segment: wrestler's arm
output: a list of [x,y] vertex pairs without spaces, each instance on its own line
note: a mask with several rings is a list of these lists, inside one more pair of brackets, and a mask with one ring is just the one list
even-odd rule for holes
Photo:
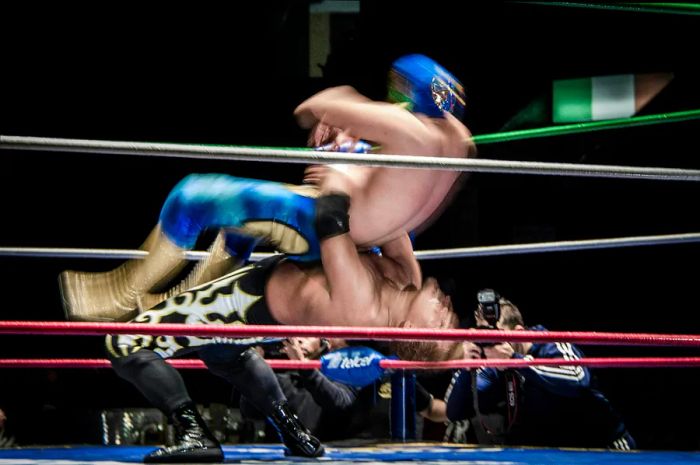
[[[362,262],[356,247],[349,234],[347,233],[321,240],[321,256],[323,267],[328,283],[328,300],[326,304],[335,312],[347,312],[348,315],[369,309],[377,310],[376,302],[377,296],[374,277],[369,270]],[[362,315],[373,320],[376,315]]]
[[[321,303],[334,313],[341,312],[355,313],[359,310],[374,308],[377,300],[375,277],[367,266],[362,262],[356,246],[350,235],[350,222],[349,213],[353,190],[352,181],[341,171],[330,170],[320,187],[321,196],[316,201],[315,229],[320,241],[321,260],[328,285],[328,301]],[[371,319],[376,315],[363,315]]]
[[[383,256],[391,259],[400,265],[406,276],[407,281],[406,285],[410,283],[414,284],[419,289],[422,285],[422,276],[420,267],[414,255],[411,241],[408,233],[405,233],[392,240],[383,244],[380,248]],[[362,184],[362,182],[352,178],[343,169],[329,169],[326,167],[319,178],[321,179],[319,187],[321,194],[325,194],[342,192],[353,198],[364,194],[357,186]],[[356,177],[361,175],[355,172]]]
[[383,257],[392,259],[399,264],[407,275],[409,281],[419,289],[422,285],[422,276],[421,269],[417,260],[415,257],[411,241],[408,232],[384,244],[380,248]]
[[299,124],[303,128],[308,129],[321,120],[323,115],[318,111],[324,108],[324,106],[336,101],[349,102],[370,102],[371,100],[359,93],[353,88],[349,86],[339,86],[326,89],[313,95],[303,102],[295,109],[294,114]]
[[402,107],[384,102],[376,102],[365,98],[351,88],[342,92],[330,92],[326,95],[317,94],[301,104],[295,111],[295,115],[299,124],[305,128],[309,128],[319,121],[329,126],[340,128],[350,132],[352,136],[381,144],[391,141],[400,140],[408,146],[419,145],[424,146],[429,139],[436,136],[424,123]]

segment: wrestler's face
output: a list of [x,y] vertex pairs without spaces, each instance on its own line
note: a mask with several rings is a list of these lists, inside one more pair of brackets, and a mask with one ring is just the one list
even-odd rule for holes
[[422,288],[418,290],[406,316],[406,321],[409,326],[423,328],[445,329],[458,327],[459,320],[453,310],[451,299],[441,291],[436,280],[432,278],[427,278],[424,282]]
[[[429,278],[424,281],[421,289],[413,291],[415,294],[411,302],[404,320],[400,325],[404,327],[412,327],[438,329],[450,329],[458,327],[459,320],[453,310],[450,297],[445,295],[440,289],[436,280]],[[408,359],[437,361],[454,358],[460,345],[450,341],[414,341],[405,348],[404,353],[399,355]]]

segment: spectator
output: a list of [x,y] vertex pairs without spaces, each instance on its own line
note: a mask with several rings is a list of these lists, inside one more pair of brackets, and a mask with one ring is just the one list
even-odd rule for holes
[[[472,424],[486,432],[487,439],[480,438],[480,442],[493,442],[517,445],[583,447],[596,447],[630,451],[636,447],[634,440],[627,430],[624,423],[603,394],[595,388],[590,370],[581,366],[532,367],[509,369],[484,368],[475,371],[461,370],[456,373],[447,403],[447,416],[452,422],[472,418]],[[563,358],[574,361],[584,355],[575,345],[558,343],[503,343],[482,345],[483,359],[503,359],[514,358],[530,360],[540,358]],[[495,307],[487,308],[481,302],[475,314],[477,326],[494,326],[498,329],[526,330],[521,312],[514,304],[496,295]],[[496,414],[503,420],[501,428],[485,416]],[[485,310],[488,315],[499,315],[493,322],[485,320]],[[527,329],[541,331],[547,330],[539,325]],[[474,345],[467,343],[465,349]]]
[[4,411],[0,408],[0,448],[5,448],[14,446],[15,442],[14,437],[7,435],[5,428],[6,420],[7,422],[7,417]]
[[[363,388],[352,387],[329,379],[319,370],[288,370],[276,373],[280,385],[292,408],[313,434],[323,441],[355,439],[390,439],[390,392],[389,383],[381,380]],[[297,338],[285,340],[279,354],[292,360],[317,359],[326,352],[347,346],[346,341],[339,339]],[[447,421],[444,401],[433,397],[424,387],[417,383],[416,396],[416,411],[425,418],[437,422]],[[242,396],[241,401],[241,412],[244,418],[259,420],[265,418]],[[278,356],[272,351],[268,350],[267,358]],[[271,429],[266,436],[270,438],[276,438]]]

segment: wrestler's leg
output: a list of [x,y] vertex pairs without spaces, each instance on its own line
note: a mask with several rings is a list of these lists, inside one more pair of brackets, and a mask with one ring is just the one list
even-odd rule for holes
[[[224,175],[191,175],[182,180],[170,193],[161,212],[158,232],[152,238],[150,253],[144,260],[133,260],[108,273],[88,273],[69,271],[62,273],[59,279],[67,318],[73,320],[127,320],[134,315],[140,298],[184,263],[182,255],[184,251],[192,248],[203,230],[213,227],[235,228],[246,234],[268,242],[279,250],[303,260],[315,260],[319,258],[318,245],[313,225],[315,206],[313,198],[308,196],[313,190],[307,190],[300,195],[293,186],[270,182],[240,178]],[[151,298],[140,307],[148,309],[154,302]]]
[[175,427],[176,436],[174,445],[159,449],[147,455],[143,461],[147,463],[217,462],[223,461],[223,453],[220,445],[207,426],[190,397],[180,374],[159,355],[148,349],[142,349],[122,357],[111,357],[112,366],[119,376],[132,384],[147,398],[150,403],[161,410]]
[[70,320],[85,321],[125,321],[137,315],[137,300],[146,285],[146,290],[165,282],[187,264],[183,258],[181,249],[162,239],[163,235],[158,225],[151,233],[140,249],[149,251],[149,258],[145,260],[130,260],[111,271],[98,273],[67,270],[59,275],[59,285],[66,317]]
[[178,371],[170,365],[159,355],[148,349],[142,349],[128,355],[118,357],[110,356],[110,360],[115,371],[120,377],[128,381],[138,389],[151,404],[169,416],[181,406],[192,402],[182,378]]
[[[169,415],[182,405],[192,403],[184,383],[178,371],[164,361],[167,357],[182,355],[196,350],[200,338],[140,335],[107,335],[105,341],[108,357],[118,375],[132,384],[157,408]],[[169,307],[164,311],[149,311],[138,316],[133,322],[138,323],[172,323],[181,322],[188,317],[187,309],[182,306],[175,309]]]
[[171,297],[182,293],[192,288],[223,276],[235,270],[247,262],[259,239],[221,230],[208,251],[209,255],[204,259],[198,262],[185,278],[175,285],[163,292],[157,293],[147,293],[141,296],[138,303],[139,309],[143,311],[151,308]]
[[211,372],[225,379],[237,388],[246,399],[268,418],[275,427],[291,455],[310,457],[318,457],[324,454],[324,448],[318,439],[314,437],[291,410],[283,393],[276,376],[270,367],[255,349],[251,348],[241,352],[240,348],[223,345],[211,345],[201,349],[199,353],[200,357],[207,365]]
[[[112,366],[118,375],[132,384],[156,407],[160,409],[175,426],[176,436],[174,445],[159,449],[146,456],[144,461],[152,463],[193,462],[219,462],[223,460],[223,454],[220,446],[202,419],[188,393],[183,380],[178,371],[165,362],[165,358],[194,351],[210,340],[192,337],[156,337],[145,335],[111,335],[106,337],[106,346]],[[197,311],[200,307],[175,304],[176,298],[171,298],[160,306],[162,310],[151,310],[140,315],[133,321],[143,323],[172,323],[186,321],[192,323],[205,323],[207,317]]]
[[318,260],[319,254],[314,227],[315,205],[313,195],[317,193],[316,189],[259,180],[212,174],[208,175],[190,175],[180,182],[168,197],[161,212],[160,222],[164,235],[178,246],[187,249],[192,248],[202,231],[213,226],[237,230],[246,235],[258,238],[274,247],[281,252],[307,260]]

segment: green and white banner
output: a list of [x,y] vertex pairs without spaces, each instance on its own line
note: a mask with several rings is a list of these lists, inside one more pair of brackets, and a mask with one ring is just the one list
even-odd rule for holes
[[629,117],[634,115],[636,111],[635,88],[635,74],[618,75],[553,81],[553,123],[566,123],[584,121],[593,121]]

